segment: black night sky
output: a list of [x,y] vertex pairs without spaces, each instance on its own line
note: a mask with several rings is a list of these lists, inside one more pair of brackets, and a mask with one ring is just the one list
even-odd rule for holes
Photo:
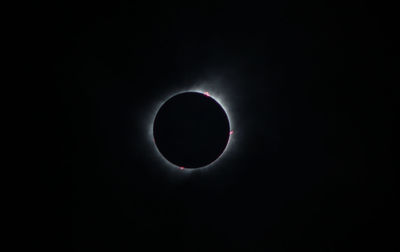
[[[56,85],[65,109],[62,133],[65,141],[65,157],[63,161],[71,175],[69,213],[72,251],[373,251],[395,251],[394,215],[395,183],[392,143],[395,95],[393,90],[394,80],[393,33],[394,9],[360,1],[309,1],[266,1],[254,5],[249,2],[187,1],[176,5],[171,2],[127,1],[60,3],[54,6],[54,35],[61,42],[54,52],[58,59],[54,64],[57,75]],[[211,95],[218,93],[225,101],[233,121],[233,140],[223,158],[209,168],[192,172],[173,169],[157,156],[149,134],[156,107],[175,92],[189,90],[202,84]]]

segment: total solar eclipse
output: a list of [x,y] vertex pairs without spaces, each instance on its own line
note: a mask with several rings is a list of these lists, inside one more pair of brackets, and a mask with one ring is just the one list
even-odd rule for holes
[[209,165],[218,159],[224,151],[228,143],[231,132],[230,127],[229,119],[225,111],[221,105],[207,93],[189,92],[185,92],[176,95],[167,100],[160,108],[155,117],[153,125],[153,135],[155,144],[161,155],[171,163],[181,168],[200,168]]

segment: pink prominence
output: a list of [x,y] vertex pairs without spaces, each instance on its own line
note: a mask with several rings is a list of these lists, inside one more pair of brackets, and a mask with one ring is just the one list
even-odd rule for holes
[[208,98],[210,96],[209,93],[210,92],[204,92],[204,96],[205,94]]

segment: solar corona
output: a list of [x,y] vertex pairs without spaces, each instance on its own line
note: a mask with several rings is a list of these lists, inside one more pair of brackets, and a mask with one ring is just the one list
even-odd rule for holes
[[152,126],[153,142],[162,159],[179,170],[191,170],[208,167],[218,161],[226,150],[233,133],[228,115],[222,105],[208,92],[187,91],[173,95],[160,106],[155,115]]

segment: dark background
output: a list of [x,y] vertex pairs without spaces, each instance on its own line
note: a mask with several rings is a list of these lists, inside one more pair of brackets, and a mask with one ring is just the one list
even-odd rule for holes
[[[178,251],[395,251],[394,215],[394,173],[392,143],[395,95],[391,88],[394,84],[394,8],[361,1],[342,3],[335,1],[266,1],[262,4],[204,1],[187,1],[178,5],[167,1],[160,2],[111,1],[78,3],[53,3],[53,35],[58,43],[54,48],[57,91],[64,106],[62,135],[65,142],[63,163],[72,176],[69,209],[72,251],[156,251],[160,249]],[[207,82],[209,86],[226,95],[235,124],[235,141],[223,160],[213,168],[201,172],[185,173],[171,169],[159,160],[148,143],[148,122],[153,114],[154,105],[176,90],[183,90],[199,82]]]

